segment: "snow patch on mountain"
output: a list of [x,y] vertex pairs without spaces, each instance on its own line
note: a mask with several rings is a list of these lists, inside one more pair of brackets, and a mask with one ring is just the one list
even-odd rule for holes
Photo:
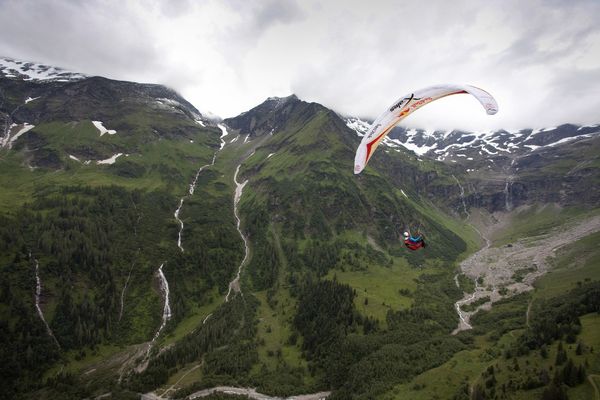
[[168,98],[155,98],[154,105],[159,109],[167,111],[176,113],[185,114],[186,111],[190,112],[195,123],[199,124],[200,126],[205,127],[206,125],[201,114],[190,109],[186,106],[180,102],[174,99]]
[[277,110],[285,105],[290,101],[299,99],[294,94],[291,95],[286,97],[270,97],[264,102],[269,103],[273,110]]
[[1,75],[7,78],[14,78],[29,81],[50,81],[48,80],[63,82],[75,81],[87,78],[85,74],[76,73],[60,68],[37,63],[21,61],[10,58],[0,57],[0,75]]
[[[592,134],[582,134],[584,135],[579,135],[571,137],[567,137],[554,142],[547,145],[549,147],[557,146],[557,145],[584,138],[588,138],[592,137]],[[600,133],[600,130],[599,132],[595,132],[594,134],[596,134]]]
[[96,161],[97,164],[101,164],[108,165],[113,164],[115,163],[117,158],[123,155],[123,153],[118,153],[107,159],[103,160]]
[[596,124],[594,125],[587,125],[581,126],[576,130],[582,130],[586,128],[593,128],[600,127],[600,124]]
[[8,148],[10,149],[12,148],[12,144],[22,135],[35,127],[36,126],[26,123],[24,123],[22,128],[13,136],[10,139],[8,143]]
[[100,134],[100,136],[102,136],[106,133],[110,135],[116,134],[116,130],[110,130],[106,129],[103,125],[103,122],[99,121],[92,121],[92,122],[97,129],[99,130]]
[[433,149],[437,148],[437,143],[435,143],[431,146],[424,145],[420,146],[413,142],[410,138],[404,143],[397,139],[386,138],[383,142],[385,146],[386,145],[390,147],[397,147],[402,146],[420,156],[424,155],[429,151]]
[[347,126],[351,129],[355,131],[358,135],[362,137],[363,136],[368,132],[370,125],[371,124],[358,118],[352,117],[350,117],[345,120]]
[[[445,161],[456,162],[455,158],[472,161],[483,157],[491,162],[493,157],[518,156],[527,154],[542,148],[554,147],[580,140],[584,140],[600,134],[600,130],[596,129],[600,124],[579,127],[575,125],[566,124],[556,127],[547,127],[531,129],[518,129],[487,131],[465,132],[456,130],[442,131],[436,131],[402,127],[397,125],[382,142],[383,146],[394,149],[403,147],[413,152],[418,156],[429,155],[439,161]],[[355,117],[345,117],[346,126],[353,129],[360,138],[369,130],[370,124]]]
[[[28,123],[20,124],[16,124],[12,123],[5,132],[7,133],[2,137],[0,137],[0,148],[6,147],[9,149],[11,149],[14,142],[22,135],[35,127],[35,126]],[[16,133],[11,135],[11,131],[12,133],[18,126],[22,126]]]

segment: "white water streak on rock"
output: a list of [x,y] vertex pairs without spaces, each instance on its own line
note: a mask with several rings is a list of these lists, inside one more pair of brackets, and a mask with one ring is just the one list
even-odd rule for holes
[[505,196],[505,210],[507,211],[511,211],[512,209],[511,191],[512,185],[512,176],[509,176],[506,181],[504,192]]
[[22,124],[21,129],[11,136],[11,131],[20,125],[11,123],[10,125],[8,121],[5,124],[4,133],[0,141],[0,148],[5,148],[11,149],[14,142],[22,135],[35,127],[35,126],[28,123]]
[[124,299],[125,293],[128,285],[129,279],[130,281],[131,273],[134,265],[132,262],[132,266],[130,268],[129,273],[121,293],[121,300],[119,317],[119,321],[121,321],[123,313],[124,307]]
[[469,216],[470,218],[470,214],[467,210],[466,203],[464,199],[464,196],[465,192],[463,187],[460,182],[456,177],[455,175],[452,175],[453,179],[454,178],[458,185],[460,190],[460,196],[464,212],[466,215],[468,220]]
[[14,142],[22,135],[35,127],[36,126],[26,123],[24,123],[22,128],[14,135],[9,139],[8,144],[8,148],[11,149]]
[[[215,163],[218,152],[222,150],[226,143],[223,138],[228,135],[227,129],[224,125],[220,124],[217,126],[222,130],[221,140],[221,144],[219,150],[215,151],[211,163],[202,166],[198,169],[192,182],[189,186],[188,192],[191,197],[193,195],[196,188],[199,177],[202,171],[207,168],[214,165]],[[180,203],[174,214],[175,219],[177,220],[180,226],[178,236],[178,240],[177,244],[181,251],[184,252],[184,249],[182,245],[182,236],[184,227],[184,223],[179,217],[181,210],[185,200],[185,196],[180,199]]]
[[235,278],[230,282],[228,291],[225,300],[227,302],[232,291],[240,292],[239,280],[242,269],[247,260],[249,253],[248,239],[243,233],[241,229],[241,221],[239,215],[238,204],[243,192],[243,188],[244,188],[248,181],[247,180],[241,183],[237,182],[237,177],[241,164],[239,164],[234,175],[234,183],[236,184],[236,188],[234,196],[234,215],[236,219],[236,226],[238,231],[244,242],[245,250],[244,258],[240,264]]
[[179,232],[178,235],[178,239],[177,244],[181,251],[182,252],[184,252],[184,248],[182,246],[182,234],[184,226],[183,221],[179,218],[179,214],[184,203],[184,197],[180,198],[180,203],[174,214],[175,219],[177,220],[180,226]]
[[0,148],[4,148],[7,144],[10,138],[10,132],[14,125],[10,123],[10,118],[6,118],[3,129],[3,133],[1,138],[0,136]]
[[[477,280],[475,283],[475,290],[472,295],[459,301],[455,302],[455,308],[458,314],[460,320],[459,325],[452,334],[455,334],[463,330],[473,329],[469,322],[469,316],[461,311],[461,307],[463,304],[467,304],[474,300],[477,292],[478,286]],[[456,281],[458,285],[458,281],[456,280]]]
[[221,124],[217,124],[218,128],[221,129],[222,133],[221,137],[220,138],[221,142],[219,151],[220,150],[222,150],[226,143],[224,139],[224,137],[228,135],[229,134],[225,125]]
[[168,282],[166,278],[162,269],[164,265],[164,262],[159,268],[158,272],[161,283],[161,289],[164,293],[165,301],[163,311],[163,323],[161,328],[163,328],[167,321],[172,316],[169,299],[169,287]]
[[[174,216],[180,226],[177,244],[181,251],[184,252],[184,249],[182,245],[182,236],[184,227],[184,223],[179,217],[182,208],[185,200],[185,196],[180,199],[179,205],[174,214]],[[207,164],[199,168],[197,171],[193,181],[189,186],[188,192],[191,197],[193,195],[201,172],[206,168],[215,164],[216,156],[217,152],[215,152],[211,164]]]
[[162,322],[158,330],[155,334],[147,349],[146,358],[149,357],[150,352],[154,343],[157,339],[171,317],[172,316],[169,299],[169,287],[168,282],[164,274],[163,270],[164,262],[159,268],[157,272],[159,279],[160,289],[164,297],[164,305],[163,309]]
[[203,166],[198,169],[194,179],[192,183],[190,184],[189,189],[189,195],[193,195],[197,184],[197,182],[202,171],[206,168],[214,165],[218,151],[214,153],[213,158],[211,163]]
[[42,310],[40,304],[42,289],[41,279],[39,275],[39,264],[38,260],[35,260],[36,267],[35,268],[36,283],[35,300],[35,305],[38,314],[45,326],[48,334],[59,348],[61,347],[48,324],[45,318]]

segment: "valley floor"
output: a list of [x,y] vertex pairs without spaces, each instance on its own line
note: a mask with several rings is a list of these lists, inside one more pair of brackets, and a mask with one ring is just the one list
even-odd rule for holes
[[[476,282],[476,288],[474,293],[465,293],[465,297],[457,302],[457,308],[460,317],[458,326],[454,333],[471,328],[469,324],[471,316],[481,309],[490,309],[494,302],[534,289],[533,282],[547,272],[551,266],[549,260],[556,255],[557,250],[593,233],[600,231],[600,216],[596,216],[557,227],[536,236],[526,237],[504,245],[490,246],[490,238],[501,230],[506,229],[509,217],[505,214],[500,215],[496,214],[492,216],[493,222],[481,227],[482,237],[486,242],[486,246],[462,262],[460,267],[463,274]],[[461,310],[463,306],[475,303],[480,305],[469,311]]]

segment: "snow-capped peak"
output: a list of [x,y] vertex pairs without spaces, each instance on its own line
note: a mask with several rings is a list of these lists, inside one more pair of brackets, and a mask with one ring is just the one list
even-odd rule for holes
[[368,122],[356,117],[349,117],[345,118],[346,125],[351,129],[355,131],[359,136],[363,136],[367,133],[369,128],[371,124]]
[[[384,140],[381,144],[398,151],[401,146],[419,156],[428,155],[439,161],[473,160],[479,157],[489,158],[524,155],[545,148],[550,148],[590,138],[600,134],[600,125],[579,126],[568,124],[555,127],[550,127],[531,129],[466,132],[457,130],[437,131],[400,127],[395,127]],[[354,130],[361,138],[368,131],[370,124],[356,117],[342,117],[348,127]]]
[[284,97],[278,97],[274,96],[272,97],[268,97],[266,101],[269,101],[279,103],[284,103],[290,100],[298,100],[297,96],[294,94]]
[[63,82],[74,81],[87,78],[86,75],[65,70],[60,68],[37,63],[22,61],[4,57],[0,57],[0,76],[13,79],[39,81],[50,81],[48,80]]

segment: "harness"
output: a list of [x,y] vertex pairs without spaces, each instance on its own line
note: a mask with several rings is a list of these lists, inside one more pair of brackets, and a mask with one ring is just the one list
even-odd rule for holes
[[411,250],[417,250],[425,246],[424,242],[420,236],[418,241],[413,241],[412,238],[413,240],[412,236],[411,238],[405,240],[404,243],[407,248]]

